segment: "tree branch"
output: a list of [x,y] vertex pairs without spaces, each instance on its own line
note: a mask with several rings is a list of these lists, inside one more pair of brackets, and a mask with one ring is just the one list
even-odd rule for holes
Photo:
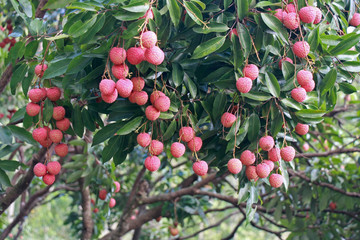
[[334,150],[325,152],[313,153],[303,153],[297,154],[296,153],[295,158],[304,158],[321,157],[325,157],[329,156],[342,154],[347,153],[349,153],[360,152],[360,148],[350,148],[346,149],[341,148]]
[[237,231],[237,230],[243,223],[246,219],[246,217],[244,216],[235,227],[233,231],[226,237],[221,240],[229,240],[233,239]]
[[82,217],[83,217],[82,221],[83,225],[82,234],[81,240],[89,240],[91,239],[94,226],[92,219],[91,203],[90,192],[89,186],[84,187],[84,180],[82,177],[79,181],[80,186],[81,190],[82,200]]

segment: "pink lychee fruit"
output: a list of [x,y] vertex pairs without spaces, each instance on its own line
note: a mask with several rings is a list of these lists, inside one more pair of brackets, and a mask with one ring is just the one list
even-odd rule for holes
[[179,135],[182,141],[187,142],[188,142],[194,138],[195,136],[195,132],[193,128],[189,127],[181,127],[179,131]]
[[173,157],[178,158],[184,155],[186,149],[184,145],[183,144],[178,142],[174,142],[173,144],[172,142],[171,148],[170,150]]
[[128,62],[133,65],[137,65],[141,63],[141,62],[145,60],[145,55],[144,57],[145,52],[145,48],[137,47],[132,47],[127,50],[126,54]]
[[52,185],[55,181],[55,176],[51,174],[45,174],[43,177],[43,182],[47,185]]
[[154,105],[156,100],[160,97],[165,96],[166,96],[163,92],[155,90],[150,96],[150,100],[151,104],[152,104]]
[[121,186],[119,182],[118,181],[114,181],[115,188],[114,192],[116,193],[120,191],[120,186]]
[[61,96],[61,92],[60,88],[56,87],[52,87],[46,90],[46,92],[47,98],[51,100],[51,101],[55,101],[59,100]]
[[141,106],[146,104],[148,100],[148,95],[145,91],[141,91],[139,92],[134,92],[134,97],[135,103]]
[[358,13],[354,13],[353,17],[352,18],[349,22],[349,25],[356,27],[359,25],[360,25],[360,14]]
[[154,65],[159,65],[163,62],[165,57],[164,53],[159,47],[155,46],[145,50],[145,60]]
[[245,174],[250,181],[253,180],[258,181],[256,180],[260,177],[257,175],[256,168],[255,166],[247,166],[245,172]]
[[286,57],[282,59],[279,61],[279,68],[282,69],[282,63],[286,61],[292,64],[293,64],[292,58],[291,60],[289,57]]
[[189,149],[193,152],[197,152],[201,149],[202,145],[202,139],[199,137],[195,137],[189,141],[187,145],[188,145]]
[[270,170],[270,173],[274,168],[274,162],[269,160],[264,160],[263,163],[268,165],[268,166]]
[[40,177],[44,176],[46,173],[47,172],[46,167],[45,165],[41,163],[38,163],[34,166],[33,171],[35,176]]
[[43,100],[44,97],[46,97],[46,95],[43,90],[38,88],[33,88],[35,89],[31,89],[28,93],[28,96],[32,102],[37,103]]
[[163,143],[157,140],[152,140],[150,144],[149,149],[150,154],[156,156],[162,153],[163,151],[164,146]]
[[302,147],[305,152],[307,152],[310,148],[309,144],[308,143],[304,143]]
[[310,81],[313,80],[313,76],[311,72],[306,70],[300,70],[297,74],[297,82],[302,86],[306,84]]
[[169,97],[165,96],[163,96],[159,97],[156,101],[155,99],[154,107],[160,111],[161,112],[165,112],[169,110],[171,102]]
[[42,127],[38,128],[37,128],[33,130],[32,137],[38,142],[42,141],[46,139],[48,134],[46,129]]
[[112,68],[112,73],[116,79],[125,79],[129,72],[129,69],[127,65],[126,64],[123,64],[119,65],[113,65]]
[[247,93],[251,90],[252,86],[252,80],[250,78],[246,77],[243,77],[239,78],[236,82],[236,86],[239,92],[243,93]]
[[248,166],[254,163],[256,159],[255,158],[255,154],[253,153],[249,150],[245,150],[244,153],[243,151],[240,157],[240,161],[241,159],[242,164]]
[[308,133],[309,129],[309,125],[305,124],[297,123],[296,127],[295,128],[295,132],[300,135],[304,135]]
[[196,161],[195,164],[194,162],[192,167],[194,172],[194,173],[199,176],[203,176],[207,174],[208,170],[208,166],[207,162],[206,162],[202,160],[200,161]]
[[26,113],[30,116],[32,117],[38,115],[40,111],[40,106],[38,104],[31,102],[27,104],[26,109]]
[[61,170],[61,165],[60,163],[56,161],[51,161],[53,162],[49,162],[46,167],[47,170],[50,174],[55,175],[59,174]]
[[44,96],[42,100],[44,101],[47,97],[47,88],[40,88],[43,92]]
[[293,45],[292,49],[295,55],[300,58],[304,58],[309,54],[310,50],[310,45],[305,41],[298,41]]
[[145,31],[147,32],[143,32],[140,36],[140,45],[148,49],[153,47],[155,46],[157,41],[157,37],[155,33],[151,31]]
[[285,6],[285,11],[288,13],[296,13],[296,9],[295,5],[291,3],[292,4],[287,4],[286,8]]
[[118,93],[117,89],[114,89],[113,93],[109,95],[102,95],[102,100],[107,103],[111,103],[115,102],[118,97]]
[[233,158],[228,161],[227,165],[229,172],[231,172],[233,174],[238,174],[242,169],[242,164],[240,160],[236,158]]
[[136,93],[138,93],[133,91],[128,98],[128,100],[132,103],[136,103]]
[[305,101],[306,97],[306,91],[305,89],[301,87],[296,87],[298,88],[295,88],[291,91],[291,95],[294,100],[298,102],[302,102]]
[[274,146],[274,141],[273,137],[269,136],[263,136],[265,137],[261,137],[259,141],[259,146],[260,146],[262,150],[267,151],[271,150]]
[[312,92],[310,91],[314,90],[315,86],[315,81],[313,80],[309,81],[305,84],[301,86],[305,89],[306,92]]
[[316,11],[314,7],[310,6],[306,6],[306,7],[301,8],[299,12],[299,16],[301,21],[305,23],[313,23],[316,17]]
[[99,192],[99,199],[104,200],[106,199],[107,193],[106,189],[101,189]]
[[267,178],[270,173],[270,169],[268,165],[264,163],[261,163],[256,166],[256,171],[257,175],[261,178]]
[[150,156],[146,158],[144,163],[147,170],[151,171],[152,172],[153,172],[159,169],[159,168],[161,164],[160,159],[156,156]]
[[270,175],[269,180],[271,186],[275,188],[276,188],[280,187],[283,183],[283,176],[279,174],[274,173]]
[[297,29],[299,27],[299,23],[300,21],[298,15],[295,13],[288,13],[284,18],[283,24],[288,28],[288,29],[293,30]]
[[133,91],[139,92],[142,91],[143,87],[144,89],[145,84],[145,80],[141,77],[135,77],[131,78],[131,80],[133,84]]
[[115,65],[119,65],[124,63],[126,59],[127,54],[125,49],[124,48],[114,47],[110,50],[109,55],[110,59]]
[[295,156],[295,150],[292,146],[288,146],[283,148],[282,148],[280,152],[281,156],[281,158],[285,161],[289,162],[293,160]]
[[48,67],[47,64],[42,64],[44,65],[39,64],[37,66],[36,64],[35,70],[35,74],[40,78],[43,76],[44,72]]
[[314,7],[316,14],[315,21],[314,19],[314,24],[316,24],[320,23],[320,22],[322,18],[322,13],[320,9],[316,7]]
[[268,160],[269,158],[272,162],[276,162],[280,160],[281,159],[280,150],[279,148],[275,147],[273,148],[272,149],[268,151]]
[[109,203],[109,207],[112,208],[116,205],[116,200],[114,198],[110,198]]
[[64,107],[60,106],[55,107],[53,109],[53,113],[52,117],[56,120],[58,121],[64,119],[65,115],[65,111]]
[[52,143],[51,139],[48,137],[44,140],[39,141],[40,145],[41,145],[46,148],[50,147],[50,146]]
[[279,9],[275,9],[276,13],[273,15],[277,18],[283,23],[285,18],[287,15],[287,13],[280,8]]
[[221,120],[222,125],[226,128],[229,128],[233,125],[236,120],[236,116],[234,114],[227,112],[226,112],[222,115]]
[[50,140],[55,143],[60,143],[63,137],[63,135],[61,131],[57,129],[54,129],[50,131],[49,136]]
[[145,114],[148,120],[153,121],[154,121],[159,118],[160,114],[160,110],[159,112],[155,107],[151,106],[148,106],[145,110]]
[[56,122],[56,126],[59,130],[63,131],[67,131],[68,130],[70,126],[70,122],[68,118],[64,118],[64,119],[57,121]]
[[259,74],[259,70],[257,66],[253,64],[249,64],[244,67],[243,72],[244,76],[250,78],[251,80],[255,80],[258,76]]
[[110,95],[114,92],[115,88],[116,85],[114,81],[110,79],[105,79],[101,80],[101,81],[99,85],[99,89],[102,95]]
[[68,147],[67,145],[62,143],[63,144],[57,144],[59,145],[55,146],[55,150],[54,148],[56,154],[61,157],[65,157],[68,153]]
[[133,89],[133,82],[131,80],[127,79],[121,79],[116,82],[116,88],[118,92],[118,93],[121,97],[125,98],[129,97]]
[[144,19],[142,18],[150,19],[154,19],[154,15],[152,9],[150,9],[152,8],[148,9],[144,16],[143,16],[138,19]]
[[150,144],[151,140],[151,136],[147,133],[141,133],[139,134],[138,134],[137,138],[137,142],[140,146],[145,147],[146,147]]

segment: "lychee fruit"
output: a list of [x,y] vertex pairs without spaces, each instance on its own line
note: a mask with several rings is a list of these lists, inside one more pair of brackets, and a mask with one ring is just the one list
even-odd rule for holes
[[164,146],[163,143],[157,140],[152,140],[150,144],[149,149],[150,154],[156,156],[162,153],[163,151]]
[[148,9],[146,13],[145,12],[144,16],[143,16],[138,19],[144,19],[142,18],[150,19],[154,19],[154,15],[152,9],[150,9],[152,8]]
[[46,129],[41,127],[39,128],[37,128],[33,130],[32,136],[37,142],[44,141],[46,139],[48,134]]
[[276,147],[272,148],[272,149],[268,151],[268,159],[274,162],[276,162],[280,160],[281,159],[280,150],[279,148]]
[[250,78],[251,80],[255,80],[258,76],[259,74],[259,70],[257,66],[253,64],[249,64],[244,67],[243,72],[244,76]]
[[291,60],[289,57],[286,57],[282,59],[279,61],[279,68],[282,69],[282,64],[285,60],[286,61],[290,63],[293,64],[292,58]]
[[244,153],[243,151],[240,157],[240,161],[241,159],[242,164],[248,166],[254,163],[255,161],[255,154],[253,153],[249,150],[245,150]]
[[148,120],[153,121],[154,121],[159,118],[160,114],[160,110],[159,112],[155,107],[151,106],[148,106],[145,110],[145,114]]
[[154,105],[156,100],[160,97],[165,96],[166,96],[163,92],[155,90],[150,96],[150,100],[151,104],[152,104]]
[[267,151],[271,150],[274,146],[274,141],[273,137],[269,136],[263,136],[265,137],[261,137],[259,141],[259,146],[260,146],[262,150]]
[[270,175],[269,180],[271,186],[275,188],[276,188],[280,187],[283,183],[283,176],[279,174],[274,173]]
[[291,95],[294,100],[298,102],[303,102],[306,98],[306,91],[305,89],[301,87],[296,87],[298,88],[294,88],[291,92]]
[[118,181],[114,181],[115,187],[114,193],[115,192],[116,193],[120,191],[120,186],[121,186],[119,182]]
[[133,91],[139,92],[142,91],[143,87],[144,89],[145,84],[145,80],[141,77],[135,77],[131,78],[131,80],[133,84]]
[[48,67],[47,64],[42,64],[44,65],[39,64],[37,66],[36,64],[35,70],[35,74],[40,78],[43,76],[44,72]]
[[226,128],[229,128],[233,125],[236,120],[236,116],[234,114],[227,112],[226,112],[222,115],[221,120],[222,125]]
[[99,192],[99,199],[104,200],[106,199],[107,193],[106,189],[101,189]]
[[111,103],[115,102],[118,97],[118,93],[117,89],[114,89],[113,93],[109,95],[102,95],[102,97],[103,101],[107,103]]
[[329,205],[329,207],[331,210],[335,210],[337,207],[336,203],[332,202],[330,202]]
[[109,55],[110,59],[115,65],[119,65],[124,63],[126,59],[127,53],[125,49],[124,48],[114,47],[110,50]]
[[151,140],[151,136],[147,133],[141,133],[137,135],[137,142],[140,146],[145,147],[146,147],[150,144]]
[[150,156],[146,158],[144,163],[147,170],[151,171],[152,172],[153,172],[159,169],[159,168],[161,164],[160,159],[156,156]]
[[155,46],[145,50],[145,56],[144,54],[146,61],[154,65],[159,65],[163,62],[165,57],[164,53],[159,47]]
[[207,174],[208,170],[208,166],[207,162],[206,162],[202,160],[200,161],[196,161],[195,164],[194,162],[192,167],[194,172],[194,173],[199,176],[203,176]]
[[316,24],[320,23],[320,22],[322,18],[322,13],[320,9],[316,7],[314,7],[316,14],[316,15],[315,19],[313,23]]
[[310,148],[309,144],[308,143],[304,143],[302,147],[305,152],[307,152]]
[[260,177],[257,175],[256,168],[255,166],[247,166],[245,172],[245,174],[250,181],[253,180],[258,181],[256,180]]
[[109,203],[109,207],[112,208],[116,205],[116,200],[114,198],[110,198]]
[[352,18],[349,22],[349,25],[356,27],[359,25],[360,25],[360,14],[358,13],[354,13],[353,17]]
[[99,209],[98,208],[94,208],[93,212],[96,213],[100,212],[99,211]]
[[188,145],[189,149],[193,152],[197,152],[201,149],[202,145],[202,139],[199,137],[195,137],[189,141],[187,145]]
[[148,95],[145,91],[141,91],[139,92],[134,92],[134,96],[133,97],[135,101],[135,103],[141,106],[146,104],[148,100]]
[[126,54],[128,62],[133,65],[137,65],[141,63],[141,62],[145,60],[145,55],[144,57],[145,52],[145,48],[137,47],[132,47],[127,50]]
[[49,137],[52,142],[56,143],[60,143],[63,137],[63,135],[61,131],[57,129],[53,129],[55,130],[51,130],[49,134]]
[[51,174],[45,174],[43,177],[43,182],[47,185],[52,185],[55,181],[55,176]]
[[70,122],[68,118],[64,118],[64,119],[57,121],[56,122],[56,126],[59,130],[63,131],[67,131],[68,130],[70,126]]
[[53,109],[53,113],[52,117],[56,120],[58,121],[64,119],[65,115],[65,111],[64,107],[60,106],[55,107]]
[[265,163],[261,163],[256,166],[256,171],[257,175],[261,178],[266,178],[270,174],[270,170],[269,166]]
[[37,163],[34,167],[33,169],[34,175],[38,176],[36,177],[41,177],[45,175],[47,171],[46,168],[46,166],[45,165],[41,163]]
[[299,26],[299,22],[300,22],[299,18],[296,13],[288,13],[284,18],[283,25],[284,23],[284,26],[291,30],[294,30],[298,28]]
[[37,103],[41,101],[45,96],[46,98],[46,95],[43,90],[38,88],[33,88],[35,89],[31,89],[28,93],[28,96],[32,102]]
[[61,157],[65,157],[68,153],[68,147],[67,145],[62,143],[63,144],[57,144],[59,145],[55,146],[55,150],[54,148],[56,154]]
[[195,136],[195,132],[193,128],[189,127],[181,127],[179,131],[179,135],[182,141],[187,142],[188,142],[194,138]]
[[47,170],[50,174],[55,175],[59,174],[61,170],[61,165],[60,163],[56,161],[51,161],[53,162],[49,162],[46,167]]
[[27,114],[32,117],[38,115],[40,111],[40,106],[38,104],[31,102],[27,104],[26,109]]
[[46,99],[47,95],[47,88],[40,88],[43,92],[44,96],[42,100],[44,101]]
[[273,15],[277,18],[283,23],[285,18],[287,14],[286,12],[279,8],[280,9],[275,9],[276,13]]
[[246,77],[243,77],[239,78],[236,82],[236,86],[239,92],[243,93],[247,93],[251,90],[252,86],[252,80],[250,78]]
[[310,6],[306,6],[306,7],[301,8],[299,12],[299,16],[301,21],[305,23],[313,23],[316,17],[316,12],[314,7]]
[[263,163],[268,165],[268,166],[270,170],[270,173],[274,168],[274,162],[269,160],[264,160]]
[[311,72],[306,70],[300,70],[297,74],[297,82],[302,86],[306,84],[310,81],[313,80],[313,76]]
[[237,31],[236,28],[234,28],[230,31],[229,36],[230,40],[231,38],[233,33],[235,36],[239,36]]
[[178,142],[174,142],[173,144],[172,142],[171,148],[170,150],[173,157],[178,158],[184,155],[186,149],[184,145],[183,144]]
[[115,88],[116,85],[114,81],[110,79],[105,79],[101,80],[101,81],[99,85],[99,89],[102,95],[110,95],[114,92]]
[[227,164],[228,170],[233,174],[238,174],[242,169],[242,164],[240,160],[236,158],[233,158],[229,160]]
[[147,32],[143,32],[140,36],[140,45],[148,49],[153,47],[155,46],[157,41],[157,37],[155,33],[151,31],[145,31]]
[[313,80],[309,81],[305,84],[301,86],[303,87],[301,88],[304,88],[306,92],[312,92],[310,91],[314,90],[315,86],[315,81]]
[[116,88],[118,92],[118,93],[121,97],[125,98],[129,97],[133,89],[133,84],[131,80],[127,79],[121,79],[116,82]]
[[48,137],[44,140],[39,141],[40,145],[41,145],[46,148],[50,147],[50,146],[52,143],[51,139]]
[[133,91],[128,98],[128,100],[132,103],[136,103],[136,93],[138,93]]
[[298,41],[293,45],[292,49],[295,55],[300,58],[304,58],[309,54],[310,50],[310,45],[305,41]]
[[48,99],[52,101],[56,101],[60,99],[61,95],[61,90],[57,87],[53,87],[46,90],[46,95]]
[[283,148],[282,148],[280,152],[281,156],[281,158],[285,161],[289,162],[293,160],[295,156],[295,150],[292,146],[288,146]]
[[113,65],[112,68],[112,73],[116,79],[125,79],[129,72],[129,69],[127,65],[126,64],[123,64],[119,65]]
[[295,128],[295,132],[300,135],[304,135],[308,133],[309,129],[309,125],[305,124],[297,123],[296,127]]
[[296,13],[296,8],[294,4],[287,4],[286,8],[285,6],[285,11],[288,13]]
[[160,111],[161,112],[165,112],[169,110],[171,102],[169,97],[165,96],[163,96],[159,97],[156,101],[155,99],[154,107]]

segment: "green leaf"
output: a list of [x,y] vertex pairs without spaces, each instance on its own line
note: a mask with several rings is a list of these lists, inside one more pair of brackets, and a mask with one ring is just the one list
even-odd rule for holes
[[294,65],[287,61],[283,61],[282,64],[282,72],[285,79],[286,80],[288,80],[294,76],[295,68],[295,66]]
[[26,112],[26,108],[25,106],[16,111],[14,115],[12,117],[10,121],[10,123],[13,123],[18,121],[24,118],[25,112]]
[[69,6],[66,8],[71,9],[79,9],[85,11],[91,11],[96,12],[99,8],[100,10],[100,7],[92,4],[91,3],[81,2],[76,2],[74,3],[73,3]]
[[26,57],[24,58],[33,58],[36,53],[37,49],[38,49],[39,41],[34,40],[30,42],[26,45],[24,56]]
[[72,114],[73,124],[74,132],[80,137],[82,137],[84,132],[84,125],[81,112],[81,109],[79,105],[77,105],[74,107],[73,116]]
[[260,129],[261,125],[260,124],[260,120],[257,114],[253,113],[254,114],[251,114],[249,118],[248,133],[248,140],[251,142],[255,141],[257,139]]
[[69,35],[65,34],[61,34],[53,37],[44,38],[49,41],[53,41],[61,39],[64,39],[69,37]]
[[187,74],[185,74],[185,84],[190,93],[190,94],[192,98],[196,98],[197,92],[197,87],[195,83],[191,80]]
[[122,9],[118,9],[112,16],[116,18],[117,20],[126,21],[130,21],[138,19],[144,15],[144,12],[129,12]]
[[28,131],[26,129],[15,126],[11,125],[13,126],[8,126],[9,130],[10,129],[14,136],[18,138],[19,140],[27,142],[33,145],[37,145],[37,142],[32,138],[32,134]]
[[249,182],[247,182],[239,191],[238,198],[238,202],[239,204],[246,200],[247,198],[248,200],[249,195],[249,191],[251,183]]
[[11,144],[12,142],[12,134],[9,128],[5,126],[0,126],[0,142],[3,144]]
[[272,96],[266,93],[260,92],[255,92],[251,91],[251,92],[245,94],[241,94],[245,97],[253,100],[262,101],[266,101],[270,99],[271,97]]
[[25,14],[26,14],[27,17],[31,18],[33,15],[33,7],[30,1],[28,0],[19,0],[19,2],[23,9]]
[[356,73],[360,72],[360,62],[356,61],[348,61],[341,63],[341,65],[339,65],[340,68],[344,70],[350,72],[354,72]]
[[297,111],[295,114],[300,117],[309,118],[318,118],[323,116],[326,112],[327,111],[320,110],[306,109],[302,109],[304,110]]
[[145,1],[130,1],[130,4],[127,5],[122,7],[122,9],[127,10],[125,11],[133,12],[137,13],[140,12],[144,14],[146,13],[146,12],[149,8],[149,2],[144,0]]
[[96,130],[96,127],[94,119],[92,118],[88,110],[84,108],[83,108],[81,112],[82,117],[83,121],[84,124],[86,128],[93,132]]
[[139,27],[144,23],[145,19],[141,19],[137,21],[130,24],[124,32],[122,37],[125,39],[130,39],[137,35],[138,35],[139,31]]
[[330,54],[333,55],[339,55],[346,52],[349,49],[357,44],[360,40],[360,34],[351,33],[351,34],[346,35],[343,37],[341,39],[340,43],[330,50]]
[[53,104],[48,98],[45,100],[43,114],[44,121],[49,122],[51,120],[53,113]]
[[173,63],[172,64],[172,78],[174,83],[176,87],[180,86],[183,82],[184,78],[184,72],[180,64],[179,64],[175,62]]
[[339,83],[340,90],[344,93],[347,94],[351,94],[355,92],[357,92],[356,86],[355,88],[353,85],[352,85],[348,83],[342,82],[343,83]]
[[177,124],[176,120],[173,120],[167,128],[163,136],[163,140],[165,141],[170,139],[174,134],[176,130],[177,126]]
[[293,99],[288,98],[284,98],[280,100],[282,101],[281,102],[286,106],[297,110],[301,110],[302,109],[301,104],[297,102]]
[[121,149],[121,147],[120,147],[118,152],[113,156],[113,160],[116,166],[117,166],[124,162],[125,161],[128,154]]
[[214,32],[225,32],[229,30],[229,28],[226,24],[222,23],[212,22],[207,25],[202,27],[201,26],[197,26],[193,28],[193,31],[197,33],[206,34],[208,34]]
[[280,86],[277,79],[276,78],[271,72],[266,72],[265,77],[266,82],[266,86],[267,86],[271,94],[275,97],[280,97]]
[[252,45],[251,38],[250,34],[248,30],[245,26],[240,23],[238,23],[236,29],[237,27],[237,32],[238,32],[241,45],[244,50],[245,56],[245,58],[249,58],[248,57],[251,51]]
[[143,119],[143,117],[138,117],[132,120],[127,123],[117,131],[117,134],[120,135],[126,135],[134,131],[138,128],[141,123]]
[[283,162],[282,158],[279,162],[280,162],[280,167],[281,173],[284,179],[284,184],[286,191],[288,190],[289,182],[289,176],[287,170],[286,164],[284,160]]
[[58,9],[66,7],[67,5],[71,3],[77,1],[75,0],[49,0],[42,9],[42,10],[51,9]]
[[181,12],[178,4],[176,0],[166,0],[167,7],[168,7],[171,20],[173,23],[175,27],[177,27],[179,23],[181,16]]
[[8,187],[12,186],[9,178],[4,170],[0,168],[0,184],[3,186]]
[[45,71],[42,79],[48,79],[56,77],[61,75],[65,73],[67,69],[71,59],[60,59],[62,60],[58,60],[52,61],[48,64],[49,66],[47,70]]
[[90,62],[93,58],[85,57],[81,55],[78,56],[71,60],[68,66],[66,73],[68,74],[72,74],[77,73],[84,69]]
[[239,19],[242,20],[246,17],[249,11],[249,1],[247,0],[236,0],[237,12]]
[[311,51],[315,52],[315,51],[317,48],[320,42],[319,30],[319,26],[317,27],[311,31],[308,38],[308,42],[310,46]]
[[16,91],[16,89],[19,83],[24,79],[25,75],[28,70],[28,68],[27,64],[23,63],[24,64],[19,65],[16,69],[12,76],[10,83],[11,93],[14,95]]
[[5,170],[8,171],[15,171],[20,165],[21,164],[17,161],[9,160],[0,160],[0,168]]
[[79,179],[80,179],[81,176],[83,172],[83,170],[80,170],[73,172],[67,176],[66,181],[66,183],[70,183],[74,182]]
[[110,160],[116,153],[119,149],[119,144],[123,137],[121,136],[115,136],[111,138],[110,138],[108,142],[107,146],[104,147],[102,154],[102,162],[104,163]]
[[97,14],[94,14],[91,18],[84,23],[81,21],[80,20],[73,24],[69,29],[69,35],[73,36],[75,38],[79,37],[87,32],[89,28],[93,26],[95,23],[97,18]]
[[321,81],[319,87],[321,97],[322,96],[324,96],[327,91],[334,86],[335,82],[336,82],[337,74],[337,70],[335,69],[331,69],[325,76]]
[[261,13],[261,17],[264,22],[270,29],[274,31],[279,39],[285,43],[287,43],[288,35],[287,31],[283,28],[283,24],[280,22],[281,21],[274,16],[273,16],[267,13]]
[[186,13],[190,16],[193,21],[199,25],[202,25],[202,21],[203,19],[201,11],[195,6],[196,5],[191,2],[185,1],[183,2],[186,10]]
[[220,94],[217,94],[213,103],[213,107],[211,108],[213,109],[212,113],[214,121],[217,121],[224,112],[225,110],[226,105],[227,95],[223,93],[218,93]]
[[216,37],[209,40],[197,46],[193,54],[192,59],[198,59],[206,56],[216,51],[222,47],[225,41],[226,37],[224,36],[222,37]]

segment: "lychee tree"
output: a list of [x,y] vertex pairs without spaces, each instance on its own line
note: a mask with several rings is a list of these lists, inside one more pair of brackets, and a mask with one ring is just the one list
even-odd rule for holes
[[0,179],[2,194],[0,198],[1,214],[8,213],[10,205],[22,194],[19,215],[4,227],[0,239],[4,239],[38,205],[49,195],[67,193],[80,208],[71,211],[65,222],[71,225],[75,238],[90,239],[116,239],[132,234],[134,239],[164,239],[170,236],[176,239],[188,239],[226,223],[216,238],[236,239],[242,228],[248,225],[279,238],[339,239],[356,238],[360,228],[358,181],[359,142],[357,96],[360,44],[358,1],[258,1],[238,0],[234,1],[116,0],[80,1],[64,0],[14,1],[2,3],[1,26],[5,44],[0,45],[5,63],[0,83],[2,110],[10,103],[17,106],[9,115],[9,120],[0,119]]

